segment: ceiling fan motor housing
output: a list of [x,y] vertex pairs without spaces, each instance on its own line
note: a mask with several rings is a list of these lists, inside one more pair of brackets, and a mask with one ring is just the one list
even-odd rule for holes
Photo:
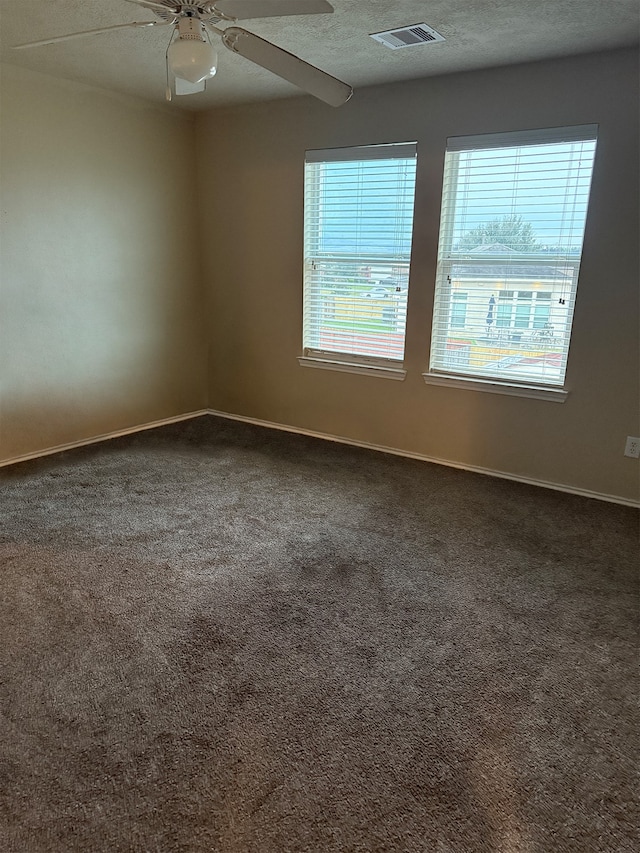
[[178,28],[180,39],[187,40],[195,40],[204,41],[204,26],[198,18],[190,16],[184,16],[179,19],[178,24]]

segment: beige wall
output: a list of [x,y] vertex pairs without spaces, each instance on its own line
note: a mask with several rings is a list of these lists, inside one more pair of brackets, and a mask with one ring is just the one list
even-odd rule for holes
[[[209,406],[215,409],[625,498],[638,496],[638,463],[621,455],[626,434],[638,435],[638,143],[637,58],[633,52],[620,52],[359,90],[349,104],[337,111],[305,98],[217,111],[199,117],[195,136],[192,118],[8,66],[2,67],[0,208],[0,461]],[[420,373],[427,365],[444,147],[446,136],[591,122],[600,124],[600,138],[568,371],[569,401],[560,404],[424,385]],[[304,149],[414,139],[420,144],[416,223],[407,338],[407,378],[405,382],[301,368],[302,188]],[[205,340],[200,318],[206,301],[208,327]],[[192,161],[196,139],[199,173]],[[206,388],[206,348],[211,352]]]
[[[638,461],[622,457],[626,434],[638,435],[638,72],[635,51],[619,52],[456,75],[357,91],[351,102],[337,111],[306,98],[215,111],[198,118],[199,173],[201,177],[204,267],[209,297],[209,403],[212,408],[568,486],[626,498],[638,497]],[[424,385],[420,372],[426,368],[436,260],[443,154],[448,136],[598,122],[600,134],[567,379],[570,396],[565,404]],[[410,290],[406,363],[409,373],[405,382],[301,368],[295,358],[301,353],[303,169],[304,149],[397,141],[418,140],[419,156],[414,248]]]
[[191,165],[195,132],[192,119],[103,92],[3,65],[1,78],[0,291],[0,461],[197,409],[205,405],[205,355],[201,311],[200,273],[196,235],[196,180]]

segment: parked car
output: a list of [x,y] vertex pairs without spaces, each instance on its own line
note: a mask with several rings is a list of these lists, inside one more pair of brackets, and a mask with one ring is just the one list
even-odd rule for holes
[[392,291],[385,287],[379,285],[374,287],[368,292],[364,295],[368,298],[382,299],[387,298],[391,296],[393,291]]

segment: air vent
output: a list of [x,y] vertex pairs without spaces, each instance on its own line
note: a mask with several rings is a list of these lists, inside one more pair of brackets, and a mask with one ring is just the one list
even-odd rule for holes
[[421,23],[413,25],[399,28],[387,31],[371,34],[372,38],[386,47],[395,50],[412,46],[421,45],[445,41],[445,38],[425,23]]

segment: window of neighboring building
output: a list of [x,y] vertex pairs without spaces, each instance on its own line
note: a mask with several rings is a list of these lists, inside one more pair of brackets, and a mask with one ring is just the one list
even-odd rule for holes
[[531,330],[549,327],[551,311],[551,302],[552,296],[551,292],[543,292],[527,290],[507,290],[499,292],[499,300],[497,305],[496,324],[496,329],[504,329],[517,328]]
[[450,139],[446,151],[437,276],[429,376],[438,374],[562,388],[564,382],[596,142],[596,126],[578,127]]
[[452,328],[464,328],[466,323],[467,303],[467,293],[461,292],[455,292],[452,294],[451,313],[451,317],[450,324]]
[[303,358],[301,364],[311,360],[373,368],[401,369],[403,363],[412,235],[416,165],[416,143],[403,143],[307,152],[305,165]]

